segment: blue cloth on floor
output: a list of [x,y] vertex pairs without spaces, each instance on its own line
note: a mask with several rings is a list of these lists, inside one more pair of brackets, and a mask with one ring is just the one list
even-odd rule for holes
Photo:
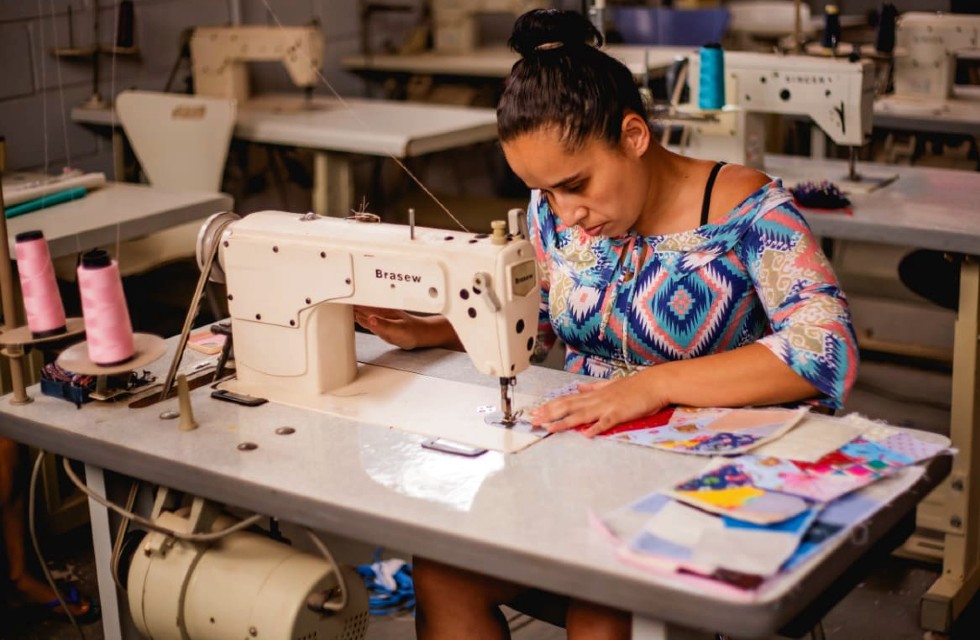
[[414,611],[415,599],[411,564],[397,558],[381,560],[381,548],[375,551],[374,562],[354,568],[362,578],[369,593],[369,610],[372,615],[388,615],[393,613]]

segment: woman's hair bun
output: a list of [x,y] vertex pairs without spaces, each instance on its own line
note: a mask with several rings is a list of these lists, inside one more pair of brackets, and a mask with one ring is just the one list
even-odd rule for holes
[[552,51],[556,52],[587,46],[597,47],[602,45],[603,41],[602,35],[591,22],[578,12],[554,9],[536,9],[523,14],[516,20],[512,34],[508,43],[511,48],[525,58],[531,57]]

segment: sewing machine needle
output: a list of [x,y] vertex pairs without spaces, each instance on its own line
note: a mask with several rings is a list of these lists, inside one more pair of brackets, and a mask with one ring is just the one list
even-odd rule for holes
[[513,425],[516,421],[513,413],[512,400],[510,396],[510,389],[513,385],[514,378],[500,377],[501,403],[501,407],[502,417],[501,422],[505,425]]

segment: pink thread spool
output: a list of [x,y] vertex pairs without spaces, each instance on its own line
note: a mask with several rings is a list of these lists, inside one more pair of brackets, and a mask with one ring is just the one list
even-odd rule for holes
[[77,270],[89,358],[95,364],[101,366],[114,366],[130,360],[135,354],[133,332],[117,263],[111,259],[106,251],[97,249],[84,254]]
[[15,240],[15,252],[28,326],[34,339],[66,333],[66,317],[47,243],[41,230],[33,230],[17,234]]

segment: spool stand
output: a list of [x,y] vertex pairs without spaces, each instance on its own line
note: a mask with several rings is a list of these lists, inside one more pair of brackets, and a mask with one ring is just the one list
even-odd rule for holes
[[90,398],[101,401],[110,400],[130,392],[125,389],[110,389],[108,383],[108,377],[126,373],[155,361],[164,355],[166,351],[165,339],[151,334],[134,333],[135,354],[132,358],[118,365],[104,366],[95,363],[89,358],[87,342],[80,342],[66,349],[57,359],[58,366],[76,373],[96,376],[96,391],[90,394]]
[[13,405],[26,404],[34,400],[27,395],[24,380],[24,368],[23,359],[29,352],[32,347],[41,347],[62,341],[84,333],[84,326],[83,319],[78,317],[66,318],[66,331],[59,334],[38,338],[34,338],[28,326],[21,326],[10,329],[5,329],[0,335],[0,354],[8,358],[11,366],[13,394],[10,401]]
[[[0,338],[18,328],[16,322],[16,307],[14,293],[14,285],[5,208],[3,199],[2,188],[0,188],[0,303],[3,315],[3,327],[0,331]],[[23,358],[26,353],[24,347],[25,342],[21,341],[5,345],[0,353],[8,357],[10,365],[12,393],[11,403],[17,405],[30,403],[33,399],[26,394],[25,377],[25,370]],[[0,135],[0,185],[5,168],[6,154],[5,139]]]

